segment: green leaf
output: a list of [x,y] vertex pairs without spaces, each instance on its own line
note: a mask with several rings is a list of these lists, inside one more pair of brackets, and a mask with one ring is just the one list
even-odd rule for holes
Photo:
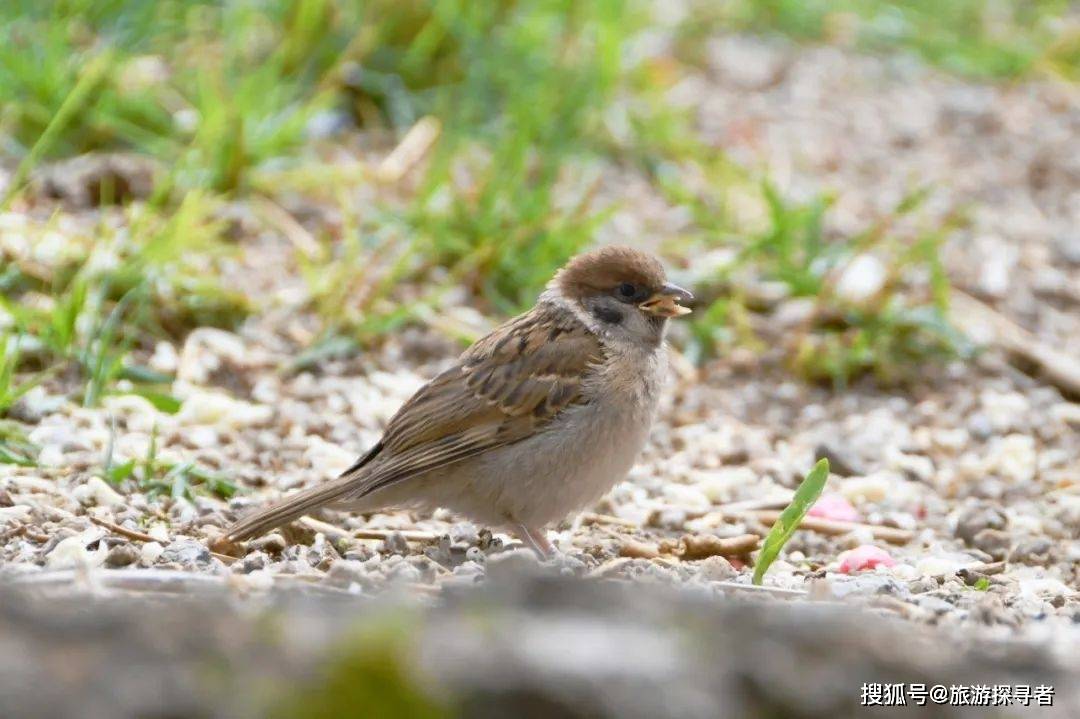
[[35,467],[37,463],[34,457],[22,447],[14,447],[4,442],[0,442],[0,464],[12,464],[27,467]]
[[125,393],[140,396],[147,400],[158,410],[170,414],[176,414],[180,409],[182,405],[182,401],[173,395],[163,392],[155,391],[147,388],[135,387]]
[[36,466],[36,458],[40,449],[28,439],[21,425],[11,420],[0,420],[0,464],[12,464],[29,467]]
[[170,487],[171,496],[176,499],[186,496],[189,490],[188,478],[188,474],[194,466],[194,462],[187,461],[172,466],[166,474],[163,480],[166,486]]
[[127,379],[133,382],[148,384],[164,384],[171,383],[175,378],[173,375],[159,372],[148,367],[140,365],[125,365],[119,370],[118,379]]
[[109,467],[105,472],[107,481],[117,484],[128,478],[133,474],[136,464],[135,459],[130,459],[120,464]]
[[222,498],[226,499],[230,498],[236,494],[238,490],[237,486],[229,480],[227,476],[222,474],[210,471],[196,465],[190,468],[188,474],[190,478],[199,482],[204,489]]
[[109,72],[115,65],[115,54],[111,49],[107,48],[100,53],[82,64],[79,79],[50,120],[38,139],[23,158],[9,182],[7,190],[0,201],[0,210],[6,210],[11,200],[22,188],[36,164],[47,152],[69,123],[85,107]]
[[765,574],[804,517],[811,506],[817,501],[823,490],[829,475],[829,461],[823,458],[815,466],[798,487],[792,501],[779,517],[766,538],[754,568],[753,584],[760,585]]
[[142,471],[142,483],[145,484],[151,481],[156,474],[157,468],[157,454],[158,426],[156,421],[152,427],[150,438],[146,454],[143,460]]
[[975,590],[980,591],[987,591],[989,587],[989,579],[986,577],[980,577],[973,586]]

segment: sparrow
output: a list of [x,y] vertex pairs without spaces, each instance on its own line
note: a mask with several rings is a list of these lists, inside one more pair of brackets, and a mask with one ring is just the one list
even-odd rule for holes
[[576,256],[554,275],[532,309],[506,322],[465,350],[455,363],[416,392],[390,420],[381,439],[341,475],[245,515],[225,532],[230,541],[248,540],[321,507],[364,513],[393,507],[428,511],[441,507],[479,523],[511,531],[543,558],[555,552],[543,528],[594,503],[627,474],[647,439],[667,372],[666,328],[669,319],[691,312],[682,303],[692,300],[692,293],[667,281],[663,265],[651,254],[627,246],[607,246]]

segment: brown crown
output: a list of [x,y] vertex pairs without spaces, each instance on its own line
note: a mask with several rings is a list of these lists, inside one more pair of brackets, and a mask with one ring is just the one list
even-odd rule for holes
[[581,254],[573,258],[557,273],[555,281],[564,296],[578,299],[589,295],[609,292],[622,283],[631,283],[652,293],[662,287],[666,280],[666,275],[662,264],[651,254],[631,247],[614,245],[604,247]]

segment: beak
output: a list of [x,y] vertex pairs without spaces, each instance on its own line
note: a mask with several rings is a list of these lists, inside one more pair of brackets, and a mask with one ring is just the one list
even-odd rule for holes
[[678,303],[688,302],[693,300],[693,295],[689,291],[671,283],[665,283],[661,289],[645,301],[638,305],[640,309],[651,314],[662,317],[675,317],[691,313],[691,309]]

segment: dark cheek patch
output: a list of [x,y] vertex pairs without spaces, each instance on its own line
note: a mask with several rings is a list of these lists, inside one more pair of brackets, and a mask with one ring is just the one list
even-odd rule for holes
[[603,306],[598,306],[593,311],[593,315],[599,320],[607,324],[618,324],[622,322],[623,318],[622,312],[617,309]]

